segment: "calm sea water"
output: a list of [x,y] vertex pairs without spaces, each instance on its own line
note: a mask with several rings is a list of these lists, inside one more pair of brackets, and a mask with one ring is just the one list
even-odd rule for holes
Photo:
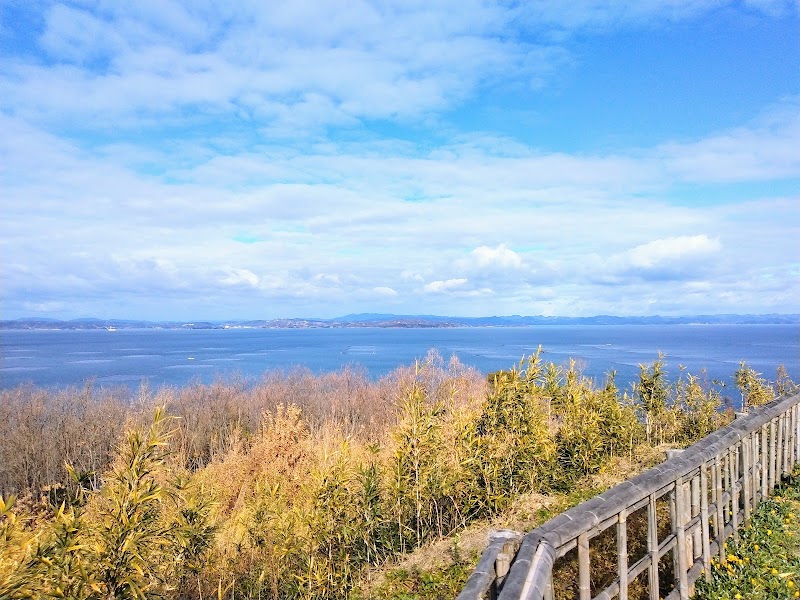
[[208,382],[236,374],[256,379],[266,371],[303,366],[317,373],[338,370],[349,365],[361,365],[374,379],[423,357],[434,348],[446,359],[454,355],[464,363],[485,373],[511,367],[542,344],[545,360],[566,365],[570,357],[578,360],[585,374],[600,381],[608,371],[615,370],[620,388],[637,378],[640,363],[652,363],[660,351],[665,353],[669,375],[676,378],[681,364],[697,375],[704,368],[710,378],[730,380],[741,359],[772,380],[778,364],[785,365],[794,379],[800,378],[800,326],[792,325],[666,325],[588,326],[583,325],[510,328],[402,329],[190,330],[49,331],[0,331],[0,387],[9,388],[25,383],[56,387],[79,385],[91,378],[99,385],[125,385],[133,388],[146,379],[151,386],[181,385],[194,381]]

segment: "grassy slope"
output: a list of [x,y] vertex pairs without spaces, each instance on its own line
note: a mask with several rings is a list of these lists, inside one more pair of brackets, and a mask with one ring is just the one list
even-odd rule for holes
[[774,497],[762,503],[755,512],[750,523],[742,531],[738,541],[731,540],[726,546],[726,556],[724,561],[715,560],[712,568],[712,579],[710,583],[702,582],[698,584],[696,598],[703,600],[739,600],[743,598],[758,600],[800,598],[800,496],[800,469],[789,482],[779,487]]
[[637,462],[618,457],[609,463],[601,471],[579,483],[572,492],[547,494],[533,493],[519,497],[508,510],[490,521],[477,522],[458,534],[429,544],[412,553],[402,556],[393,564],[369,572],[352,596],[356,599],[387,600],[431,600],[447,597],[455,597],[460,591],[480,557],[492,530],[511,529],[524,532],[533,529],[566,510],[661,462],[669,445],[656,448],[641,447]]
[[[370,572],[352,597],[379,600],[430,600],[457,595],[477,561],[492,529],[509,528],[524,531],[532,529],[561,512],[657,463],[663,458],[666,447],[651,452],[639,462],[617,461],[597,475],[589,478],[574,493],[549,495],[531,494],[522,497],[505,513],[491,521],[477,523],[458,535],[428,545],[402,558],[394,565]],[[742,531],[738,542],[727,543],[725,562],[714,561],[711,583],[699,582],[694,598],[701,600],[739,600],[752,598],[758,600],[800,598],[800,469],[794,478],[778,489],[774,497],[764,502],[755,512],[751,522]]]

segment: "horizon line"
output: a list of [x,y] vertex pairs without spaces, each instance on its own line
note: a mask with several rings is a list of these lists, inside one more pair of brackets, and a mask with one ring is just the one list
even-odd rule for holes
[[45,321],[62,322],[85,321],[127,321],[149,323],[185,323],[198,322],[221,323],[238,323],[258,321],[268,322],[273,321],[315,321],[326,322],[341,321],[350,318],[363,318],[385,319],[389,318],[406,319],[452,319],[465,320],[498,319],[589,319],[603,318],[624,319],[676,319],[699,318],[750,317],[800,317],[800,313],[784,313],[780,312],[760,313],[692,313],[670,314],[613,314],[605,313],[589,315],[545,315],[541,314],[527,315],[518,314],[469,316],[437,314],[406,314],[365,312],[367,313],[350,313],[333,317],[299,316],[288,317],[284,316],[276,317],[228,318],[166,318],[154,319],[130,317],[104,317],[88,316],[68,318],[33,316],[27,316],[8,319],[0,319],[0,324],[19,321]]

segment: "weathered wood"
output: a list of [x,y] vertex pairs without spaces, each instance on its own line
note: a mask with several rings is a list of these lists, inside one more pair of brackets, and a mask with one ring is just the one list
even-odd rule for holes
[[628,600],[628,577],[629,575],[627,541],[627,510],[622,510],[618,516],[617,533],[617,548],[618,566],[619,592],[618,594],[619,600]]
[[674,497],[676,521],[674,524],[674,531],[677,539],[677,543],[674,552],[676,559],[676,568],[675,575],[681,600],[685,600],[689,598],[688,571],[687,549],[685,531],[685,495],[683,492],[683,477],[679,476],[676,480],[676,490]]
[[[553,558],[554,552],[546,538],[541,540],[531,561],[529,570],[521,588],[518,592],[514,586],[510,587],[509,594],[505,594],[506,588],[503,589],[503,595],[510,598],[530,599],[534,599],[538,600],[545,597],[548,593],[548,588],[552,589],[552,576]],[[552,598],[552,590],[549,594]]]
[[497,555],[495,562],[496,585],[498,588],[502,586],[503,581],[510,569],[511,560],[511,556],[504,552],[502,552]]
[[732,508],[731,500],[732,498],[731,479],[730,474],[731,466],[730,462],[731,458],[730,449],[722,455],[722,478],[723,492],[722,496],[724,511],[724,521],[726,524],[731,520]]
[[791,426],[792,436],[790,445],[791,451],[791,458],[790,471],[793,472],[798,458],[797,452],[798,434],[798,418],[800,407],[797,406],[793,407],[791,412],[792,416],[792,422]]
[[580,600],[591,600],[590,572],[590,564],[589,541],[587,533],[583,533],[577,539],[579,575],[579,594]]
[[767,498],[769,491],[769,482],[768,478],[769,474],[768,459],[768,428],[766,424],[761,426],[760,462],[761,468],[761,492],[762,498]]
[[[677,496],[681,487],[677,481],[676,481],[673,488],[668,497],[670,516],[670,530],[672,535],[677,541],[677,525],[679,518]],[[672,559],[673,563],[673,573],[677,574],[679,572],[678,555],[678,550],[674,550]]]
[[[722,465],[722,457],[719,455],[714,458],[713,464],[715,476],[716,500],[715,535],[716,538],[724,542],[724,533],[726,522],[724,517],[723,504],[723,495],[722,480],[723,476]],[[725,557],[724,550],[720,542],[719,561],[723,561]]]
[[757,430],[750,433],[751,443],[750,457],[751,467],[751,480],[752,508],[755,509],[761,501],[760,490],[759,455],[759,431]]
[[791,460],[792,436],[792,414],[788,412],[784,416],[785,422],[785,432],[784,455],[784,474],[788,477],[791,473]]
[[784,455],[784,473],[788,476],[791,472],[790,463],[791,465],[791,456],[790,458],[792,443],[792,416],[791,412],[787,412],[784,417],[785,423],[785,432]]
[[700,505],[702,544],[702,551],[704,574],[706,582],[711,582],[711,570],[710,529],[709,519],[708,502],[709,487],[707,462],[700,467]]
[[799,461],[800,463],[800,406],[795,405],[792,409],[792,413],[794,416],[794,443],[792,447],[794,448],[794,463],[796,466]]
[[749,434],[742,440],[741,449],[742,460],[743,470],[742,468],[743,494],[744,520],[746,523],[750,521],[752,494],[752,469],[751,458],[752,442],[751,435]]
[[[552,567],[554,558],[577,546],[579,568],[578,581],[581,600],[591,599],[592,562],[589,549],[592,538],[611,526],[617,526],[617,576],[606,589],[597,591],[597,599],[625,598],[630,581],[647,571],[650,600],[659,598],[658,562],[667,552],[673,551],[675,588],[668,598],[687,598],[700,575],[709,576],[711,556],[718,554],[724,558],[724,541],[736,532],[740,524],[751,517],[754,507],[770,493],[782,475],[791,472],[800,457],[800,395],[778,399],[758,408],[708,436],[679,455],[562,514],[525,536],[504,582],[501,574],[506,570],[504,552],[498,550],[489,569],[501,583],[499,599],[553,600]],[[647,507],[647,554],[631,566],[628,561],[628,520],[630,513]],[[672,533],[663,540],[658,540],[658,517],[657,504],[664,495],[669,495],[670,526]]]
[[650,564],[648,576],[648,581],[650,589],[650,600],[659,600],[659,579],[658,564],[660,559],[658,534],[657,511],[657,498],[654,494],[650,494],[647,507],[648,529],[648,552],[650,559]]
[[787,412],[784,417],[785,423],[785,439],[783,456],[784,454],[784,474],[787,476],[791,475],[792,469],[791,459],[792,439],[792,412]]
[[553,582],[553,575],[551,570],[548,574],[546,585],[545,589],[544,600],[555,600],[555,596]]
[[489,596],[496,595],[491,591],[502,585],[502,580],[508,572],[499,573],[497,567],[500,554],[507,553],[509,566],[513,556],[517,551],[522,534],[511,530],[490,531],[489,538],[489,544],[476,567],[459,595],[457,600],[479,600]]
[[769,422],[769,456],[768,461],[769,469],[768,492],[770,495],[775,486],[776,477],[775,468],[776,464],[775,460],[776,456],[776,424],[774,419]]
[[730,520],[733,526],[733,534],[734,540],[738,540],[738,513],[739,509],[736,470],[736,453],[734,448],[729,449],[727,462],[728,468],[728,477],[730,488],[731,507]]
[[[691,479],[690,502],[690,516],[693,520],[700,515],[700,473]],[[702,550],[702,541],[701,530],[697,527],[693,527],[691,539],[692,552],[690,554],[693,560],[701,556]]]
[[800,460],[800,406],[796,405],[793,408],[794,420],[795,424],[794,429],[794,435],[795,435],[793,447],[794,451],[794,458],[795,466]]
[[777,431],[778,429],[776,445],[776,484],[781,482],[780,480],[784,473],[783,454],[784,456],[783,447],[784,429],[785,419],[783,414],[777,418]]

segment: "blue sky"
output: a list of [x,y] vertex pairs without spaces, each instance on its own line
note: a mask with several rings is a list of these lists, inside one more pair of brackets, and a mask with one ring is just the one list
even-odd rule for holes
[[233,319],[336,316],[356,312],[464,315],[621,315],[800,312],[800,1],[592,0],[342,2],[332,1],[253,2],[77,0],[63,3],[0,0],[0,274],[2,318],[87,316],[156,319]]

